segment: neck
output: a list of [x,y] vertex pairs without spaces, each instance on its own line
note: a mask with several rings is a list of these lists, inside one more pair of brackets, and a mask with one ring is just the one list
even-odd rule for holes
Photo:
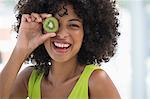
[[58,62],[52,61],[52,67],[49,72],[48,79],[52,84],[52,85],[56,86],[55,85],[61,84],[67,81],[77,75],[78,75],[82,66],[78,64],[80,63],[77,62],[77,60],[70,60],[72,61],[64,62],[60,62],[62,63]]

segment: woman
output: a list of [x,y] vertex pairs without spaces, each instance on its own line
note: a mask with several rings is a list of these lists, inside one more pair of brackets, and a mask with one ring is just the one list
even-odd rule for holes
[[[107,0],[35,0],[20,0],[16,7],[16,12],[18,12],[16,16],[18,23],[15,29],[18,34],[18,39],[16,45],[8,62],[3,70],[1,74],[0,83],[1,81],[0,87],[1,87],[0,91],[2,99],[24,99],[28,97],[30,99],[95,99],[120,99],[119,94],[113,83],[105,71],[98,66],[93,64],[99,64],[102,62],[108,62],[110,58],[114,55],[117,42],[117,37],[119,36],[118,29],[118,21],[117,17],[118,13],[115,7],[115,1]],[[57,18],[59,23],[59,30],[54,33],[48,33],[43,30],[43,21],[50,16],[53,16]],[[25,60],[30,61],[35,65],[28,67],[18,74],[22,64]]]

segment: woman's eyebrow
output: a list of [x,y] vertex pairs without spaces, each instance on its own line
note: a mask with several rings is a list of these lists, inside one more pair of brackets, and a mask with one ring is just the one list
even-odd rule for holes
[[68,21],[76,21],[81,22],[81,20],[76,18],[75,19],[71,19]]

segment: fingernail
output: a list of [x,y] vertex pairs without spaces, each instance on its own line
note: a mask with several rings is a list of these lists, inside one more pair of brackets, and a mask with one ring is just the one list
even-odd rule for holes
[[38,22],[42,22],[42,18],[40,18],[39,17]]
[[30,19],[28,19],[28,22],[32,22],[32,20]]
[[51,17],[52,15],[53,14],[48,14],[48,17]]

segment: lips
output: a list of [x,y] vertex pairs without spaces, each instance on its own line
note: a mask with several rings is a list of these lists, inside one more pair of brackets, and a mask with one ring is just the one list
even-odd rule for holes
[[71,44],[67,43],[54,42],[53,41],[54,46],[58,48],[67,48],[71,46]]
[[54,41],[53,43],[53,47],[55,52],[58,53],[62,54],[63,52],[63,54],[68,52],[70,49],[72,44],[68,43],[69,42],[64,42]]

